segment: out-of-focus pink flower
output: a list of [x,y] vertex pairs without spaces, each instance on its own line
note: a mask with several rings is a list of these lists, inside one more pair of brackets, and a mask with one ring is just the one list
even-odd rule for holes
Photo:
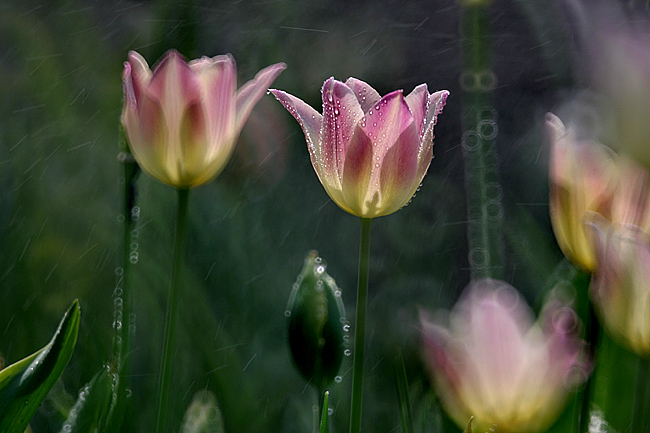
[[601,321],[610,335],[623,346],[642,356],[650,356],[650,236],[636,225],[613,225],[599,214],[589,214],[588,223],[594,236],[596,247],[598,266],[590,285],[591,297],[598,310]]
[[349,213],[364,218],[372,218],[390,214],[398,210],[410,200],[424,177],[432,159],[433,134],[434,126],[449,94],[446,90],[429,94],[425,83],[417,87],[405,98],[400,89],[381,97],[369,84],[351,77],[344,83],[331,78],[326,80],[322,88],[323,114],[319,113],[300,99],[280,90],[270,90],[274,95],[297,120],[304,132],[313,166],[325,190],[336,204]]
[[596,268],[596,253],[592,233],[585,225],[585,216],[587,212],[597,212],[611,222],[618,224],[629,224],[637,226],[650,234],[650,174],[644,167],[625,155],[618,155],[607,147],[593,140],[578,140],[572,128],[566,128],[560,119],[549,113],[547,117],[547,127],[551,144],[550,183],[550,215],[556,238],[563,252],[572,262],[586,271],[593,272]]
[[212,181],[221,171],[228,161],[240,131],[254,106],[285,66],[281,63],[270,66],[258,73],[255,78],[236,90],[236,63],[230,54],[211,58],[205,57],[187,62],[176,50],[169,50],[151,71],[145,59],[135,51],[129,52],[123,75],[124,101],[121,119],[134,157],[143,170],[160,181],[178,188],[192,188]]
[[610,149],[596,142],[578,140],[573,129],[567,129],[559,118],[549,113],[546,117],[547,130],[551,146],[551,154],[549,179],[550,183],[550,212],[552,225],[559,245],[564,253],[573,263],[587,271],[593,270],[595,266],[595,254],[591,239],[583,224],[583,214],[588,210],[607,214],[616,182],[614,155]]
[[424,355],[435,386],[444,408],[460,427],[464,428],[470,416],[474,417],[475,431],[492,431],[518,433],[543,431],[553,423],[562,409],[571,390],[587,378],[591,369],[590,363],[587,359],[585,343],[577,337],[580,326],[576,315],[565,303],[555,300],[547,303],[539,320],[535,322],[533,313],[514,288],[502,281],[483,279],[471,283],[446,320],[432,321],[424,311],[420,313],[424,346]]

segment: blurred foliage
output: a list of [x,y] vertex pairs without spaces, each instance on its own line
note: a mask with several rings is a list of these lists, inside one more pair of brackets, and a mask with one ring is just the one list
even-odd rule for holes
[[[402,351],[411,392],[414,432],[432,432],[453,428],[437,407],[420,361],[416,310],[451,306],[468,280],[465,198],[460,139],[458,6],[452,2],[426,0],[366,2],[324,0],[314,2],[174,1],[4,0],[0,5],[0,350],[10,364],[45,344],[63,309],[76,297],[84,307],[77,347],[67,371],[31,424],[35,433],[58,432],[77,395],[111,357],[112,321],[122,225],[120,167],[117,158],[122,64],[129,49],[139,50],[152,64],[167,48],[175,47],[188,57],[231,52],[237,60],[240,84],[271,63],[285,61],[289,67],[273,85],[320,107],[320,88],[325,78],[355,76],[371,83],[382,94],[400,87],[407,91],[425,81],[431,90],[449,89],[452,93],[436,128],[435,158],[417,196],[402,211],[373,223],[364,424],[366,431],[392,431],[401,425],[396,390],[389,384],[397,347]],[[199,405],[219,405],[225,431],[306,432],[312,428],[312,403],[287,351],[284,309],[306,252],[315,248],[328,260],[349,311],[354,311],[359,223],[331,202],[315,177],[300,128],[278,103],[266,96],[252,112],[228,168],[214,183],[196,190],[192,196],[181,308],[182,315],[175,369],[173,419],[180,421],[196,395],[216,397]],[[542,2],[496,2],[490,12],[493,35],[493,63],[499,82],[493,94],[499,129],[497,140],[505,213],[506,279],[530,299],[539,299],[560,257],[548,220],[547,149],[540,133],[543,113],[563,102],[574,89],[570,38],[565,21]],[[123,432],[149,432],[152,420],[172,244],[174,192],[143,175],[138,182],[137,258],[132,284],[136,332],[130,356],[132,416],[126,419]],[[615,430],[625,431],[632,393],[635,358],[606,340],[595,386],[596,403]],[[351,363],[345,358],[341,371],[343,382],[331,385],[331,431],[347,430]],[[571,405],[557,425],[571,425]]]

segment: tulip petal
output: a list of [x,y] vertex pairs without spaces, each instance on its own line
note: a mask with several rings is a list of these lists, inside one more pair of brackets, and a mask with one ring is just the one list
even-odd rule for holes
[[463,383],[466,379],[462,376],[467,369],[465,364],[468,360],[466,346],[452,336],[445,328],[434,323],[424,310],[420,310],[420,321],[424,352],[424,356],[429,370],[432,374],[441,399],[446,410],[453,419],[460,423],[466,422],[471,414],[463,404],[461,398]]
[[[180,138],[182,143],[180,159],[176,162],[170,161],[170,167],[174,172],[175,184],[181,187],[191,187],[209,182],[221,172],[214,169],[206,170],[206,166],[211,166],[215,164],[215,154],[206,155],[209,150],[206,145],[209,136],[205,109],[201,101],[196,101],[188,105],[181,119]],[[218,159],[219,161],[228,159],[230,152],[222,152]],[[223,140],[215,144],[223,145]]]
[[381,167],[380,180],[383,212],[389,214],[397,210],[406,204],[413,196],[419,185],[421,179],[417,179],[417,170],[418,166],[417,155],[419,147],[419,141],[415,124],[411,122],[409,127],[405,129],[385,155]]
[[421,183],[430,165],[433,158],[433,151],[434,127],[437,122],[438,115],[442,112],[449,94],[447,90],[442,90],[429,95],[427,109],[425,117],[425,125],[421,139],[420,148],[418,154],[418,164],[417,177]]
[[[357,127],[354,134],[347,151],[343,173],[342,191],[340,193],[342,200],[336,202],[345,210],[355,215],[367,217],[374,217],[379,203],[379,189],[370,185],[373,169],[373,145],[371,140],[363,131],[360,127]],[[373,191],[373,197],[367,197],[368,191]]]
[[[125,99],[121,119],[124,126],[130,148],[139,164],[144,171],[155,177],[167,179],[167,174],[162,167],[167,156],[166,148],[169,137],[167,131],[163,110],[159,102],[151,98],[146,91],[146,87],[139,87],[139,92],[135,91],[134,83],[139,80],[134,79],[132,61],[125,63],[124,87]],[[136,94],[138,95],[136,104]]]
[[236,93],[236,117],[235,126],[236,136],[240,132],[250,113],[255,105],[268,89],[269,87],[281,72],[286,68],[286,64],[282,63],[276,63],[265,68],[258,72],[254,78],[243,85]]
[[128,54],[128,59],[124,66],[124,77],[123,75],[124,89],[127,102],[135,106],[139,103],[143,90],[145,92],[152,75],[152,73],[145,59],[138,53],[134,51],[130,51]]
[[236,88],[236,67],[235,62],[231,55],[224,55],[211,58],[206,57],[192,61],[188,64],[199,80],[203,88],[201,100],[205,111],[201,116],[194,107],[191,111],[204,120],[206,137],[219,137],[219,140],[214,140],[204,147],[205,156],[213,165],[222,163],[215,159],[227,160],[231,153],[237,133],[235,129],[235,103],[234,96]]
[[345,84],[354,92],[361,107],[363,112],[367,113],[373,105],[377,103],[381,98],[378,92],[368,84],[361,80],[351,77],[346,80]]
[[533,325],[533,314],[527,305],[521,301],[520,296],[516,290],[505,282],[487,279],[474,282],[468,288],[467,298],[461,302],[460,316],[467,335],[466,341],[470,349],[471,356],[476,366],[478,387],[481,391],[475,396],[496,408],[501,404],[510,403],[513,395],[511,390],[512,384],[519,380],[526,360],[526,347],[524,333]]
[[406,96],[406,102],[413,116],[418,135],[420,137],[422,136],[425,130],[427,109],[429,104],[429,96],[428,89],[426,84],[421,84],[414,89],[410,94]]
[[373,141],[375,165],[380,179],[371,180],[379,183],[382,215],[392,213],[404,205],[412,196],[419,183],[416,177],[418,164],[417,157],[420,143],[413,117],[401,91],[395,91],[385,96],[367,113],[365,123],[361,125],[364,131]]
[[340,189],[347,149],[355,131],[355,126],[363,116],[363,112],[354,92],[345,84],[330,77],[322,86],[323,119],[319,152],[320,156],[320,163],[327,182]]
[[308,147],[311,161],[320,179],[321,177],[321,170],[319,162],[320,156],[319,150],[320,134],[322,123],[322,115],[310,106],[300,99],[283,91],[270,89],[270,91],[276,98],[293,116],[298,122],[304,133]]
[[200,83],[191,69],[178,52],[170,49],[154,69],[147,91],[152,98],[160,103],[170,130],[172,137],[178,134],[181,117],[185,110],[187,105],[200,99],[202,91]]

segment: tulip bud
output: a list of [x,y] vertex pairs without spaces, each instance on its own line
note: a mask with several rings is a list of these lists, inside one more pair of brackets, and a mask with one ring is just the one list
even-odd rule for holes
[[305,380],[318,389],[322,389],[337,376],[342,360],[345,348],[343,323],[345,314],[340,291],[334,279],[326,273],[326,266],[315,250],[307,255],[302,270],[293,286],[286,312],[288,319],[288,332],[290,349],[296,367]]

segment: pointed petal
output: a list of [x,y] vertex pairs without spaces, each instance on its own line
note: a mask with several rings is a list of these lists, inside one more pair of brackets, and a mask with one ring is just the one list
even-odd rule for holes
[[437,122],[437,118],[444,108],[449,92],[445,90],[429,94],[427,110],[425,118],[425,125],[421,139],[420,148],[418,154],[418,167],[417,177],[421,183],[431,163],[433,156],[433,151],[434,127]]
[[347,150],[355,130],[356,125],[364,115],[353,91],[345,84],[330,77],[322,86],[323,118],[319,154],[324,173],[329,182],[340,187]]
[[[373,171],[373,147],[372,142],[362,130],[358,125],[348,148],[344,166],[341,192],[344,202],[343,204],[336,202],[345,210],[357,216],[367,218],[375,216],[375,207],[379,198],[379,191],[378,186],[371,187],[370,182]],[[376,197],[371,198],[375,206],[366,203],[369,189],[373,191]]]
[[286,64],[282,63],[276,63],[265,68],[257,73],[255,77],[246,83],[237,91],[236,98],[236,116],[235,127],[236,135],[238,135],[247,119],[254,106],[281,72],[286,68]]
[[141,168],[154,177],[169,184],[170,180],[166,168],[167,148],[169,139],[168,132],[162,110],[158,102],[143,94],[140,103],[141,107],[139,111],[126,107],[122,114],[122,120],[127,136],[130,149]]
[[169,151],[175,154],[178,159],[180,152],[180,143],[176,142],[180,128],[180,120],[186,108],[189,104],[200,100],[202,91],[200,83],[191,69],[179,53],[174,50],[169,50],[162,59],[158,65],[154,67],[153,74],[148,89],[148,94],[160,103],[169,129],[170,139]]
[[206,159],[211,161],[224,155],[228,158],[231,152],[231,147],[234,143],[236,134],[235,127],[235,106],[236,68],[234,59],[229,54],[212,58],[204,58],[190,62],[189,66],[195,73],[202,87],[202,105],[205,111],[204,116],[207,137],[211,137],[210,141],[205,143],[206,148],[204,150]]
[[497,405],[513,394],[510,389],[513,382],[517,380],[522,373],[527,355],[524,336],[533,323],[533,314],[529,307],[522,301],[516,289],[504,282],[487,279],[476,281],[469,286],[460,305],[460,314],[456,319],[463,324],[456,330],[462,335],[466,333],[465,338],[476,366],[478,384],[481,391],[478,396]]
[[124,71],[123,78],[125,95],[127,102],[135,106],[137,105],[140,99],[142,92],[145,91],[151,78],[152,74],[146,61],[140,54],[134,51],[130,51],[128,54],[128,59],[124,66]]
[[322,115],[310,106],[300,99],[283,91],[270,89],[270,91],[276,98],[293,116],[298,122],[304,133],[312,163],[317,172],[320,173],[320,148],[319,144],[320,140],[320,133],[322,125]]
[[409,127],[403,131],[394,144],[388,151],[384,157],[383,162],[380,162],[381,166],[380,183],[381,187],[382,209],[382,214],[386,215],[395,212],[405,205],[412,197],[419,185],[421,179],[417,179],[417,172],[418,164],[417,155],[419,147],[419,139],[415,125],[412,121]]
[[181,155],[178,161],[170,164],[176,179],[175,185],[179,187],[196,187],[212,179],[217,174],[206,170],[206,165],[213,159],[206,156],[208,137],[206,113],[200,100],[188,105],[182,117],[180,127]]
[[406,102],[413,116],[416,128],[419,136],[423,134],[425,130],[427,109],[429,104],[429,94],[426,84],[421,84],[414,89],[410,94],[406,96]]
[[385,96],[370,109],[363,120],[359,124],[360,128],[356,133],[365,135],[367,139],[362,141],[372,144],[373,160],[371,165],[373,172],[366,193],[363,212],[369,217],[386,215],[397,210],[408,201],[417,185],[413,186],[417,168],[417,154],[419,146],[419,141],[411,113],[401,91],[395,91]]
[[442,402],[446,410],[453,419],[460,423],[465,423],[471,414],[470,409],[464,404],[463,395],[467,392],[463,388],[467,380],[466,376],[470,372],[466,363],[469,361],[465,345],[451,334],[445,328],[434,323],[424,310],[420,310],[420,321],[425,361],[429,372],[435,384]]
[[354,92],[361,107],[364,113],[367,113],[372,106],[382,98],[377,91],[368,84],[356,78],[351,77],[346,80],[345,84]]
[[433,126],[437,123],[437,116],[442,112],[447,100],[449,95],[449,91],[445,90],[441,90],[429,95],[429,102],[427,110],[426,118],[427,128],[431,128]]

